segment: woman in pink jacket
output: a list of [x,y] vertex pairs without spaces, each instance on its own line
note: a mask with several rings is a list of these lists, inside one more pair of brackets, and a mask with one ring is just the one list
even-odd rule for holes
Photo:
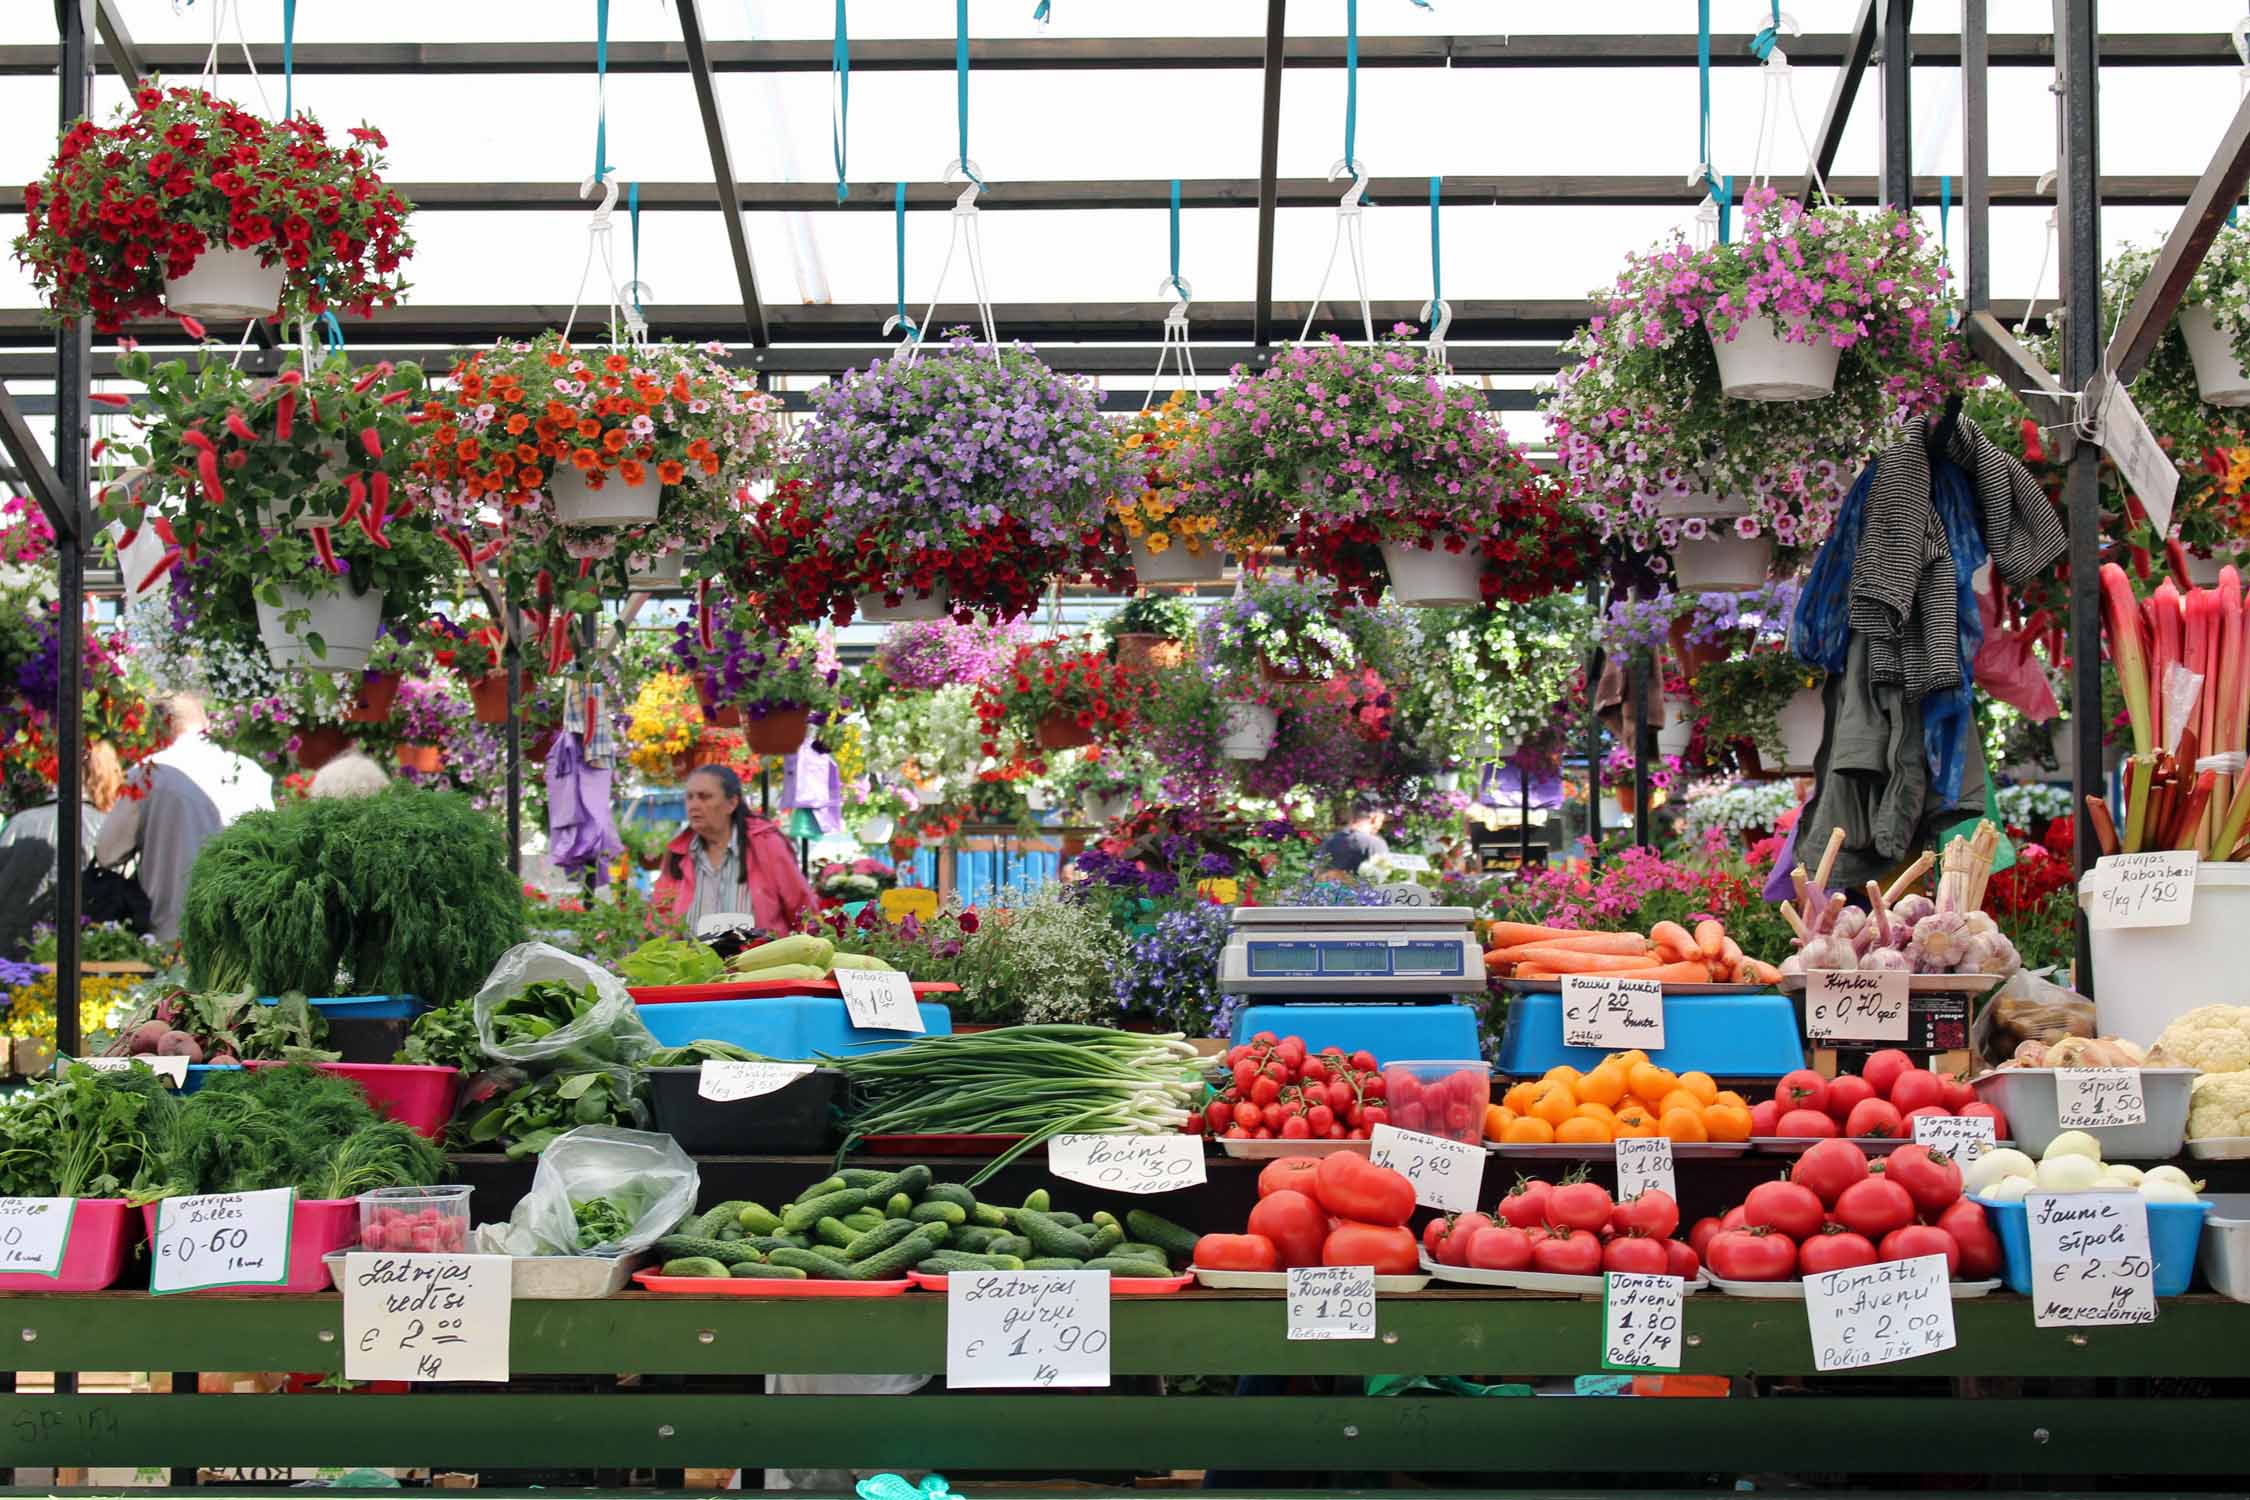
[[815,897],[798,866],[788,839],[771,822],[748,813],[741,782],[730,768],[707,764],[690,773],[685,783],[687,828],[669,844],[655,888],[655,903],[692,928],[704,917],[724,913],[747,913],[761,931],[777,936],[794,930],[800,916],[814,907]]

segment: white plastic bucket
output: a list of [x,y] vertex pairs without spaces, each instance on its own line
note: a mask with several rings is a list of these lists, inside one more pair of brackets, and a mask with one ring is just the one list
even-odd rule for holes
[[1379,546],[1389,576],[1391,592],[1398,603],[1412,607],[1474,606],[1482,603],[1481,577],[1483,558],[1481,550],[1470,546],[1457,554],[1441,547],[1425,547],[1385,540]]
[[1184,583],[1217,581],[1222,577],[1226,561],[1222,552],[1206,544],[1200,552],[1189,552],[1184,546],[1172,545],[1160,553],[1149,550],[1142,538],[1132,538],[1128,544],[1135,574],[1141,584]]
[[1821,399],[1833,394],[1840,352],[1825,336],[1805,344],[1780,339],[1770,317],[1755,317],[1738,324],[1731,339],[1711,334],[1723,393],[1733,399],[1773,402]]
[[1804,689],[1797,692],[1777,714],[1785,771],[1795,774],[1810,774],[1814,768],[1820,747],[1824,724],[1823,694],[1817,689]]
[[1692,740],[1697,716],[1697,706],[1689,700],[1666,697],[1664,704],[1664,720],[1657,733],[1657,744],[1659,752],[1666,755],[1680,755],[1686,752]]
[[854,829],[855,836],[862,845],[878,846],[887,844],[895,829],[895,818],[889,814],[873,814],[862,818]]
[[2181,308],[2177,320],[2187,346],[2204,402],[2225,407],[2250,406],[2250,380],[2232,346],[2207,308],[2200,305]]
[[881,593],[861,593],[856,598],[858,614],[863,620],[873,623],[893,623],[929,621],[944,618],[951,613],[949,588],[941,584],[926,596],[918,596],[910,592],[904,594],[897,606],[887,606]]
[[1124,793],[1105,795],[1088,792],[1082,796],[1081,811],[1089,824],[1106,824],[1131,812],[1132,794]]
[[1770,572],[1775,548],[1771,535],[1763,534],[1745,539],[1733,533],[1730,526],[1699,540],[1680,539],[1671,546],[1675,590],[1682,594],[1702,592],[1747,592],[1764,586]]
[[2202,556],[2191,552],[2187,555],[2186,570],[2189,582],[2199,587],[2216,587],[2220,580],[2220,574],[2226,562],[2219,558]]
[[[2191,920],[2185,925],[2120,929],[2092,928],[2089,940],[2093,962],[2097,1033],[2117,1036],[2144,1046],[2153,1044],[2166,1026],[2184,1012],[2206,1004],[2250,1005],[2250,964],[2243,963],[2242,934],[2250,929],[2250,863],[2205,861],[2198,868]],[[2080,905],[2085,906],[2088,874],[2080,883]]]
[[557,522],[567,525],[593,527],[614,527],[648,522],[657,518],[663,487],[645,477],[640,484],[629,484],[612,471],[599,490],[593,489],[575,466],[563,465],[551,472],[547,487]]
[[1221,742],[1222,755],[1229,759],[1262,760],[1270,751],[1277,736],[1278,716],[1274,708],[1252,703],[1230,703],[1226,705]]
[[206,248],[186,275],[165,278],[166,303],[171,312],[204,320],[272,317],[277,311],[287,268],[279,262],[269,267],[259,264],[259,252],[214,245]]
[[678,589],[682,584],[685,554],[675,551],[667,553],[645,566],[628,568],[627,580],[630,587],[635,590],[648,591]]
[[[343,672],[365,670],[373,642],[381,627],[384,590],[372,589],[357,595],[346,585],[329,594],[315,596],[293,588],[281,588],[282,605],[277,609],[259,598],[255,603],[261,637],[275,666],[287,670]],[[293,631],[284,618],[301,610],[310,616]],[[308,640],[317,635],[325,649],[317,655]]]
[[1461,790],[1463,777],[1459,770],[1447,770],[1434,773],[1432,777],[1433,787],[1437,792],[1447,794],[1457,793]]

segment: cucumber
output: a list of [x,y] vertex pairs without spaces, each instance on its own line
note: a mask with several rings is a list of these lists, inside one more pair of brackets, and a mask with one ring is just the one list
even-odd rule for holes
[[739,1218],[740,1211],[748,1206],[747,1200],[729,1200],[720,1203],[696,1219],[693,1225],[679,1231],[696,1237],[715,1238],[724,1227],[742,1228]]
[[927,1188],[922,1195],[923,1202],[935,1201],[957,1204],[966,1212],[977,1207],[975,1196],[968,1188],[952,1183],[936,1183]]
[[950,1246],[953,1231],[952,1227],[941,1221],[921,1223],[917,1226],[931,1242],[935,1246]]
[[800,1200],[807,1197],[816,1197],[828,1193],[838,1191],[853,1185],[849,1183],[839,1174],[835,1174],[809,1187],[798,1195]]
[[1078,1270],[1083,1268],[1085,1262],[1079,1258],[1065,1257],[1036,1257],[1023,1261],[1023,1270]]
[[1061,1226],[1074,1229],[1082,1229],[1087,1222],[1076,1214],[1060,1211],[1040,1210],[1048,1219]]
[[732,1242],[741,1240],[744,1236],[744,1232],[737,1223],[730,1221],[720,1225],[712,1237],[725,1242]]
[[1114,1256],[1107,1256],[1088,1260],[1081,1269],[1107,1271],[1114,1277],[1168,1278],[1174,1275],[1166,1262],[1131,1259]]
[[1115,1223],[1094,1227],[1087,1238],[1097,1257],[1107,1255],[1124,1242],[1124,1230]]
[[974,1225],[1004,1230],[1010,1225],[1007,1211],[997,1206],[978,1202],[970,1211],[969,1222]]
[[789,1207],[781,1220],[781,1227],[785,1232],[802,1233],[812,1230],[824,1217],[839,1217],[864,1207],[870,1200],[867,1190],[840,1189],[816,1196],[808,1195]]
[[926,1192],[933,1180],[931,1169],[927,1165],[915,1164],[891,1174],[887,1181],[873,1185],[868,1190],[870,1202],[885,1203],[895,1194],[904,1193],[917,1201]]
[[1047,1189],[1039,1188],[1028,1194],[1022,1205],[1022,1209],[1044,1212],[1050,1207],[1051,1199]]
[[849,1245],[859,1233],[839,1220],[832,1217],[822,1217],[815,1226],[816,1248],[831,1247],[840,1250]]
[[813,1279],[849,1279],[853,1271],[849,1264],[817,1251],[783,1248],[771,1252],[768,1257],[769,1264],[800,1269]]
[[986,1242],[982,1254],[1009,1255],[1028,1260],[1035,1253],[1029,1239],[1020,1234],[1002,1234]]
[[1146,1210],[1132,1208],[1125,1217],[1133,1240],[1161,1247],[1167,1261],[1182,1264],[1191,1264],[1197,1235],[1173,1222]]
[[1124,1227],[1114,1214],[1104,1210],[1095,1212],[1090,1222],[1094,1227],[1118,1227],[1121,1231]]
[[897,1174],[894,1169],[856,1168],[846,1168],[836,1174],[842,1181],[843,1186],[863,1189],[870,1188],[887,1181]]
[[889,1247],[853,1264],[847,1274],[849,1279],[866,1282],[899,1279],[912,1267],[936,1251],[940,1241],[930,1235],[930,1226],[918,1227],[904,1239]]
[[864,1233],[877,1227],[886,1220],[886,1215],[878,1210],[869,1207],[840,1217],[845,1224],[856,1232]]
[[1145,1242],[1127,1241],[1116,1246],[1106,1253],[1113,1258],[1139,1260],[1163,1263],[1168,1262],[1168,1256],[1159,1246]]
[[918,1231],[919,1226],[904,1220],[886,1220],[879,1226],[856,1236],[844,1247],[847,1258],[855,1263],[898,1243]]
[[953,1271],[1020,1270],[1025,1268],[1024,1262],[1015,1257],[968,1254],[955,1251],[940,1251],[918,1263],[914,1268],[927,1274],[947,1274]]
[[667,1260],[686,1258],[710,1259],[725,1267],[741,1261],[758,1259],[758,1252],[744,1242],[726,1242],[683,1234],[667,1235],[656,1242],[655,1252]]
[[984,1253],[989,1243],[1003,1236],[1003,1231],[974,1224],[954,1231],[948,1242],[950,1247],[960,1252],[971,1253]]
[[807,1272],[801,1268],[767,1263],[742,1263],[732,1268],[730,1273],[732,1277],[748,1279],[807,1279]]
[[791,1237],[776,1235],[763,1235],[746,1238],[742,1245],[763,1255],[779,1248],[806,1248],[799,1242],[802,1237]]
[[909,1195],[902,1192],[892,1194],[885,1207],[886,1218],[906,1220],[915,1204]]
[[1019,1229],[1042,1258],[1067,1258],[1081,1260],[1091,1258],[1094,1252],[1088,1239],[1074,1229],[1058,1223],[1052,1216],[1025,1208],[1017,1214]]
[[920,1224],[940,1222],[949,1226],[959,1226],[965,1223],[968,1214],[959,1204],[948,1201],[934,1201],[926,1200],[914,1208],[908,1216],[910,1221]]
[[729,1274],[729,1268],[716,1260],[702,1256],[690,1256],[667,1261],[662,1267],[659,1274],[666,1277],[725,1279]]

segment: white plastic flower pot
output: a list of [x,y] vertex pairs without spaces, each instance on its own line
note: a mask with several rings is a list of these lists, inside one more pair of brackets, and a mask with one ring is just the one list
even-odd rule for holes
[[1682,594],[1706,592],[1745,592],[1761,588],[1768,579],[1775,548],[1771,535],[1763,534],[1747,539],[1735,535],[1730,528],[1717,529],[1701,540],[1680,539],[1671,546],[1675,590]]
[[258,253],[219,245],[205,249],[187,275],[165,278],[166,303],[171,312],[203,320],[261,318],[276,314],[286,274],[285,265],[261,266]]
[[676,590],[682,585],[684,566],[684,553],[675,551],[666,554],[643,566],[628,567],[627,579],[629,586],[636,591]]
[[1440,546],[1429,548],[1385,540],[1379,544],[1393,596],[1400,604],[1412,607],[1446,607],[1479,605],[1483,598],[1480,582],[1483,559],[1481,551],[1472,547],[1455,554]]
[[1731,339],[1712,333],[1722,390],[1731,399],[1776,402],[1822,399],[1833,394],[1840,352],[1825,336],[1804,344],[1780,338],[1770,317],[1757,317],[1738,324]]
[[1810,774],[1813,770],[1820,748],[1824,724],[1823,694],[1817,689],[1801,689],[1777,714],[1785,771],[1791,774]]
[[1438,792],[1449,794],[1461,791],[1463,776],[1459,770],[1448,770],[1434,773],[1432,777],[1433,788]]
[[926,596],[918,596],[910,592],[903,595],[898,606],[888,606],[882,593],[862,593],[857,596],[857,610],[861,619],[871,623],[896,623],[930,621],[947,617],[951,613],[950,590],[942,584]]
[[1277,737],[1278,715],[1273,708],[1251,703],[1231,703],[1226,706],[1220,747],[1223,756],[1230,759],[1261,760],[1271,751]]
[[1130,813],[1133,799],[1130,793],[1102,794],[1088,792],[1082,795],[1081,810],[1088,824],[1104,825]]
[[1129,545],[1136,578],[1143,584],[1186,583],[1218,581],[1222,577],[1226,561],[1222,552],[1208,545],[1199,552],[1190,552],[1183,546],[1171,545],[1161,552],[1151,551],[1141,538],[1132,538]]
[[1026,808],[1035,812],[1045,812],[1051,810],[1054,805],[1053,793],[1044,787],[1033,786],[1025,791]]
[[2198,587],[2215,587],[2219,582],[2221,570],[2225,564],[2222,559],[2189,553],[2186,560],[2186,569],[2188,580]]
[[855,836],[863,845],[878,846],[887,844],[895,829],[895,818],[888,814],[872,814],[861,819],[854,830]]
[[2200,305],[2181,308],[2177,320],[2189,351],[2203,401],[2223,407],[2250,407],[2250,380],[2231,344],[2208,309]]
[[[379,588],[356,594],[347,585],[330,594],[315,596],[293,588],[282,587],[279,609],[258,598],[255,602],[261,637],[275,666],[285,670],[349,672],[364,671],[374,641],[381,627],[384,591]],[[304,611],[303,622],[292,627],[287,619]],[[316,650],[313,642],[316,636],[322,649]]]
[[663,486],[646,478],[639,484],[629,484],[612,471],[598,491],[588,484],[583,473],[574,466],[558,466],[549,477],[547,488],[557,522],[567,525],[590,527],[614,527],[644,523],[657,518]]
[[1657,746],[1661,754],[1678,756],[1686,752],[1692,740],[1697,716],[1695,705],[1688,700],[1667,697],[1664,702],[1664,719],[1657,733]]

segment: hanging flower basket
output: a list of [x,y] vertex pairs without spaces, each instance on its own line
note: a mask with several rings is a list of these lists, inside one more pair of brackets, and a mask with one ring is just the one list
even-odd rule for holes
[[982,738],[982,754],[997,758],[1007,755],[1011,747],[1029,743],[1043,753],[1082,748],[1101,740],[1116,740],[1134,723],[1140,689],[1121,666],[1085,639],[1056,638],[1020,645],[1010,664],[978,686],[973,705]]
[[298,730],[293,756],[300,769],[307,772],[316,771],[343,752],[350,742],[344,731],[335,725],[319,725]]
[[400,745],[395,753],[396,763],[401,770],[423,775],[436,775],[443,771],[446,754],[441,746],[424,744],[414,745]]
[[856,596],[858,615],[865,621],[879,624],[925,622],[948,617],[952,611],[949,590],[941,583],[924,594],[910,590],[902,591],[896,603],[888,602],[886,594],[863,592]]
[[1129,548],[1135,578],[1142,584],[1181,584],[1219,581],[1223,577],[1226,564],[1225,554],[1207,544],[1195,552],[1183,546],[1168,546],[1161,551],[1152,550],[1144,537],[1130,539]]
[[1483,601],[1481,578],[1484,558],[1476,551],[1449,552],[1441,546],[1424,546],[1386,539],[1379,546],[1393,597],[1401,604],[1413,607],[1455,607],[1480,605]]
[[1789,774],[1810,774],[1814,769],[1821,743],[1824,724],[1823,694],[1817,689],[1804,689],[1795,694],[1779,711],[1778,718],[1785,771]]
[[1822,399],[1833,395],[1841,350],[1816,329],[1807,342],[1780,337],[1772,317],[1760,316],[1741,320],[1726,335],[1713,328],[1711,334],[1722,390],[1729,399],[1774,402],[1787,402]]
[[1048,751],[1061,751],[1081,748],[1095,743],[1095,737],[1091,730],[1080,726],[1074,715],[1058,710],[1043,715],[1037,724],[1036,739],[1040,749]]
[[342,716],[349,723],[378,723],[388,720],[400,686],[401,674],[389,672],[368,672],[361,675],[352,703]]
[[1081,798],[1081,812],[1089,824],[1105,825],[1128,814],[1132,810],[1133,798],[1130,792],[1105,794],[1088,791]]
[[656,520],[664,488],[660,483],[652,483],[646,475],[636,483],[611,472],[597,490],[590,482],[588,474],[575,466],[557,468],[547,483],[555,521],[566,526],[591,527],[622,527]]
[[329,592],[315,595],[293,587],[280,587],[278,608],[260,597],[254,601],[260,635],[275,666],[287,670],[342,672],[364,670],[382,621],[384,594],[381,588],[355,594],[346,583]]
[[1254,703],[1235,702],[1225,705],[1220,749],[1224,758],[1241,760],[1263,760],[1273,748],[1278,732],[1278,714],[1272,707]]
[[646,563],[628,567],[627,582],[630,589],[643,592],[676,591],[681,587],[684,575],[685,555],[680,551],[670,551]]
[[743,723],[741,709],[732,702],[720,704],[709,682],[699,674],[697,678],[697,692],[705,723],[715,728],[739,728]]
[[1668,755],[1683,755],[1688,749],[1693,738],[1697,715],[1696,707],[1691,700],[1669,697],[1664,700],[1664,719],[1657,733],[1657,745],[1660,753]]
[[745,739],[752,750],[765,755],[784,755],[794,753],[804,745],[810,713],[804,706],[774,708],[761,715],[752,714],[742,724]]
[[283,290],[286,268],[281,263],[261,264],[258,252],[216,246],[206,250],[184,274],[164,276],[165,300],[172,313],[210,321],[271,318],[277,314]]
[[854,837],[863,845],[877,847],[887,844],[896,826],[895,816],[886,812],[863,816],[853,828]]
[[1682,593],[1711,592],[1746,592],[1763,587],[1768,580],[1775,553],[1775,542],[1770,534],[1744,538],[1731,532],[1715,532],[1697,540],[1682,538],[1671,545],[1675,587]]
[[505,671],[481,676],[470,681],[468,687],[474,708],[475,722],[486,724],[505,724],[508,716],[508,681]]
[[2228,335],[2221,329],[2209,308],[2199,304],[2181,308],[2177,320],[2191,359],[2202,399],[2212,405],[2232,408],[2250,406],[2250,381]]
[[530,763],[543,766],[549,758],[560,734],[559,729],[547,728],[537,732],[524,745],[524,755]]
[[1173,638],[1148,632],[1122,632],[1115,637],[1118,666],[1128,672],[1172,670],[1186,661],[1186,643]]

